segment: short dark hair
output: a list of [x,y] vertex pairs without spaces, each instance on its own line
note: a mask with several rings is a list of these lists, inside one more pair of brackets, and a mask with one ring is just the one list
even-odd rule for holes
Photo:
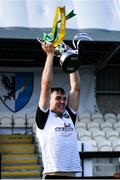
[[65,94],[65,90],[63,88],[59,87],[52,87],[51,89],[51,93],[55,92],[53,91],[60,92],[61,94]]

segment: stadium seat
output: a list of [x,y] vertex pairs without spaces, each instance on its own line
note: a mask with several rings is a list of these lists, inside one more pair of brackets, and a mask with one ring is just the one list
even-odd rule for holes
[[17,128],[21,127],[25,127],[25,116],[24,115],[22,116],[17,115],[15,116],[14,117],[14,127],[18,127]]
[[14,114],[13,118],[14,122],[14,126],[13,131],[14,134],[19,134],[17,133],[23,134],[27,132],[27,125],[25,119],[25,114],[15,113],[17,114]]
[[33,115],[27,115],[27,125],[28,123],[27,127],[31,127],[32,129],[32,127],[35,122],[35,116]]
[[100,125],[101,130],[107,132],[105,131],[113,130],[113,123],[107,122],[108,121],[104,122],[101,122]]
[[92,139],[91,134],[92,133],[86,130],[82,130],[77,133],[78,137],[78,140],[83,141],[88,141]]
[[12,126],[12,115],[3,115],[5,116],[1,116],[0,119],[0,127],[6,127],[7,129],[7,127],[11,128]]
[[97,142],[95,140],[91,140],[89,141],[92,145],[92,151],[98,151],[98,149]]
[[100,123],[105,121],[103,120],[105,119],[98,118],[94,119],[91,120],[94,122]]
[[120,113],[117,113],[116,117],[118,122],[119,120],[120,122]]
[[92,132],[92,136],[93,140],[97,141],[97,142],[101,140],[106,139],[105,132],[100,130],[97,130]]
[[104,139],[100,140],[98,142],[98,150],[101,151],[112,151],[113,149],[112,150],[112,145],[111,141]]
[[83,118],[79,121],[84,122],[86,122],[87,123],[91,121],[89,118]]
[[[77,144],[78,142],[78,150],[81,151],[88,151],[86,152],[91,151],[98,151],[97,144],[97,142],[93,140],[85,141],[78,140]],[[83,148],[82,150],[82,143],[84,147]]]
[[102,122],[104,121],[103,114],[96,112],[98,113],[94,113],[91,115],[92,121],[99,122],[97,123]]
[[88,122],[87,125],[88,130],[92,132],[93,131],[99,130],[99,123],[97,122]]
[[86,112],[87,113],[82,113],[78,115],[78,120],[82,122],[90,122],[91,121],[91,117],[90,113]]
[[104,117],[105,121],[110,122],[116,122],[117,120],[116,115],[113,113],[107,113],[103,115],[105,116]]
[[76,122],[75,126],[78,131],[82,129],[86,129],[86,122]]
[[120,120],[119,122],[115,122],[113,125],[114,129],[119,132],[120,132]]
[[113,150],[114,151],[120,151],[120,138],[119,140],[115,140],[112,142]]
[[113,118],[109,118],[105,120],[107,121],[106,122],[114,123],[118,120]]
[[114,130],[109,130],[111,131],[106,131],[106,138],[112,142],[115,140],[119,140],[120,136],[119,137],[119,132],[118,132]]

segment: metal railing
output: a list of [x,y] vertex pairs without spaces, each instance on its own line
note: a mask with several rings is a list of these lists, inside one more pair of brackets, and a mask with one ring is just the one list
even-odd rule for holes
[[0,180],[1,178],[1,153],[0,155]]

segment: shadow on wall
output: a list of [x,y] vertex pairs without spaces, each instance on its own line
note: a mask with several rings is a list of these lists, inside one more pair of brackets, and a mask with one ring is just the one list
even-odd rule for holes
[[97,102],[100,112],[104,114],[104,113],[108,112],[119,113],[120,111],[120,95],[97,95]]

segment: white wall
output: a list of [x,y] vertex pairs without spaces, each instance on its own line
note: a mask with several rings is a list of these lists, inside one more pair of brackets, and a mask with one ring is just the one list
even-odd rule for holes
[[[20,100],[18,102],[16,98],[7,99],[3,104],[3,96],[7,94],[7,91],[4,87],[3,89],[3,85],[0,80],[0,100],[1,98],[0,103],[0,113],[7,113],[24,114],[26,113],[31,114],[35,114],[36,109],[38,104],[39,98],[40,88],[40,84],[42,69],[40,68],[7,68],[7,70],[6,72],[6,68],[0,68],[0,77],[4,74],[9,75],[9,73],[14,73],[14,74],[18,72],[26,73],[27,72],[33,72],[34,75],[33,80],[33,92],[29,100],[24,107],[20,108],[20,110],[12,112],[11,109],[13,110],[13,107],[10,107],[17,104],[15,103],[22,103],[22,99],[18,99]],[[81,83],[81,88],[80,101],[79,112],[94,112],[94,105],[96,105],[95,90],[94,71],[94,67],[92,66],[83,66],[78,70],[80,71]],[[54,67],[54,86],[59,86],[64,88],[67,94],[68,94],[70,88],[69,83],[69,78],[68,74],[63,73],[60,67],[56,67],[55,69]],[[24,90],[22,93],[21,91],[21,96],[23,95]],[[18,83],[19,85],[19,82],[16,82],[16,84]],[[1,77],[0,79],[1,81]]]
[[81,29],[86,28],[95,28],[99,29],[116,30],[120,30],[120,0],[0,0],[0,27],[40,27],[38,28],[45,27],[51,27],[52,25],[55,12],[57,6],[66,7],[66,13],[70,12],[73,8],[75,10],[74,11],[77,15],[71,19],[67,21],[67,28]]

